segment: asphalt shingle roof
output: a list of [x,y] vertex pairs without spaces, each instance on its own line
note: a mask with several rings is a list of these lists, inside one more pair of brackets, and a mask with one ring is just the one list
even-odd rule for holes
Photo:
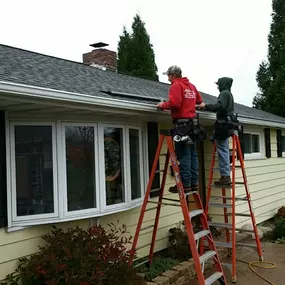
[[[105,71],[76,62],[45,55],[4,45],[0,45],[0,81],[4,81],[52,89],[79,93],[89,95],[104,97],[120,98],[130,101],[137,101],[149,103],[154,102],[145,98],[129,98],[122,96],[115,96],[103,93],[100,91],[109,91],[127,93],[139,95],[146,97],[161,99],[162,98],[167,99],[169,87],[169,84],[157,82],[121,74],[110,71]],[[262,120],[276,121],[285,123],[285,118],[280,117],[263,111],[258,110],[236,103],[234,111],[246,117],[250,117]],[[201,92],[204,102],[209,103],[216,103],[217,97]]]

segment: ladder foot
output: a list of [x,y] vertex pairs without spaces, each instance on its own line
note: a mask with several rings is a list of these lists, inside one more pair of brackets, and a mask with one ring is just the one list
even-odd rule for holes
[[259,261],[263,262],[264,261],[264,257],[262,256],[261,255]]
[[232,278],[232,283],[237,283],[237,278],[238,277],[234,276]]

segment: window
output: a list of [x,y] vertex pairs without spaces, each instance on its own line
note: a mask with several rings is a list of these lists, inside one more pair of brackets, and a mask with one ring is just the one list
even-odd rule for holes
[[12,205],[13,219],[19,221],[36,219],[40,217],[46,218],[55,216],[57,215],[56,196],[57,185],[55,184],[56,170],[55,158],[54,129],[53,125],[14,125],[12,128],[12,138],[13,148],[11,148],[12,170],[14,177],[12,181],[12,191],[13,201]]
[[142,167],[142,160],[140,150],[141,148],[140,143],[141,145],[140,131],[137,129],[129,129],[129,145],[130,151],[129,149],[130,155],[130,168],[131,188],[131,192],[132,200],[134,200],[138,199],[142,197],[142,178],[140,174],[140,170]]
[[125,195],[124,166],[124,157],[123,134],[123,128],[118,128],[104,127],[104,153],[105,171],[106,201],[106,205],[112,205],[125,202]]
[[244,133],[244,150],[245,158],[248,159],[253,158],[251,159],[262,158],[265,156],[264,153],[264,136],[262,132],[250,131],[251,132],[248,131]]
[[136,126],[120,125],[111,125],[53,122],[55,123],[10,123],[11,177],[11,183],[12,191],[10,199],[11,201],[10,226],[23,226],[57,222],[98,216],[131,208],[141,203],[144,186],[144,178],[142,140],[142,129]]
[[87,209],[97,208],[96,186],[95,169],[95,131],[93,126],[78,126],[64,126],[65,138],[66,173],[67,204],[67,212],[86,210]]

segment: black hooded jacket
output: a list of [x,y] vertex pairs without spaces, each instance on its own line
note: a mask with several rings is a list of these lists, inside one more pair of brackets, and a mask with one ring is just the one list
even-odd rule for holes
[[227,116],[229,116],[233,114],[234,110],[234,99],[232,94],[231,91],[233,80],[232,78],[224,77],[223,78],[219,78],[217,83],[220,93],[216,104],[206,104],[205,106],[205,110],[214,112],[218,113],[216,115],[218,120],[223,120],[227,118]]

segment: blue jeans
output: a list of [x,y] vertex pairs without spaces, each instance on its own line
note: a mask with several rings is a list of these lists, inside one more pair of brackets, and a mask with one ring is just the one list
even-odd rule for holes
[[180,164],[179,167],[181,180],[184,187],[184,188],[189,187],[191,187],[191,185],[197,185],[198,183],[198,158],[195,144],[191,144],[191,145],[181,142],[175,144],[177,158]]
[[216,140],[217,146],[218,155],[219,159],[219,165],[220,175],[223,176],[230,176],[230,156],[229,147],[229,143],[228,139],[224,140]]

